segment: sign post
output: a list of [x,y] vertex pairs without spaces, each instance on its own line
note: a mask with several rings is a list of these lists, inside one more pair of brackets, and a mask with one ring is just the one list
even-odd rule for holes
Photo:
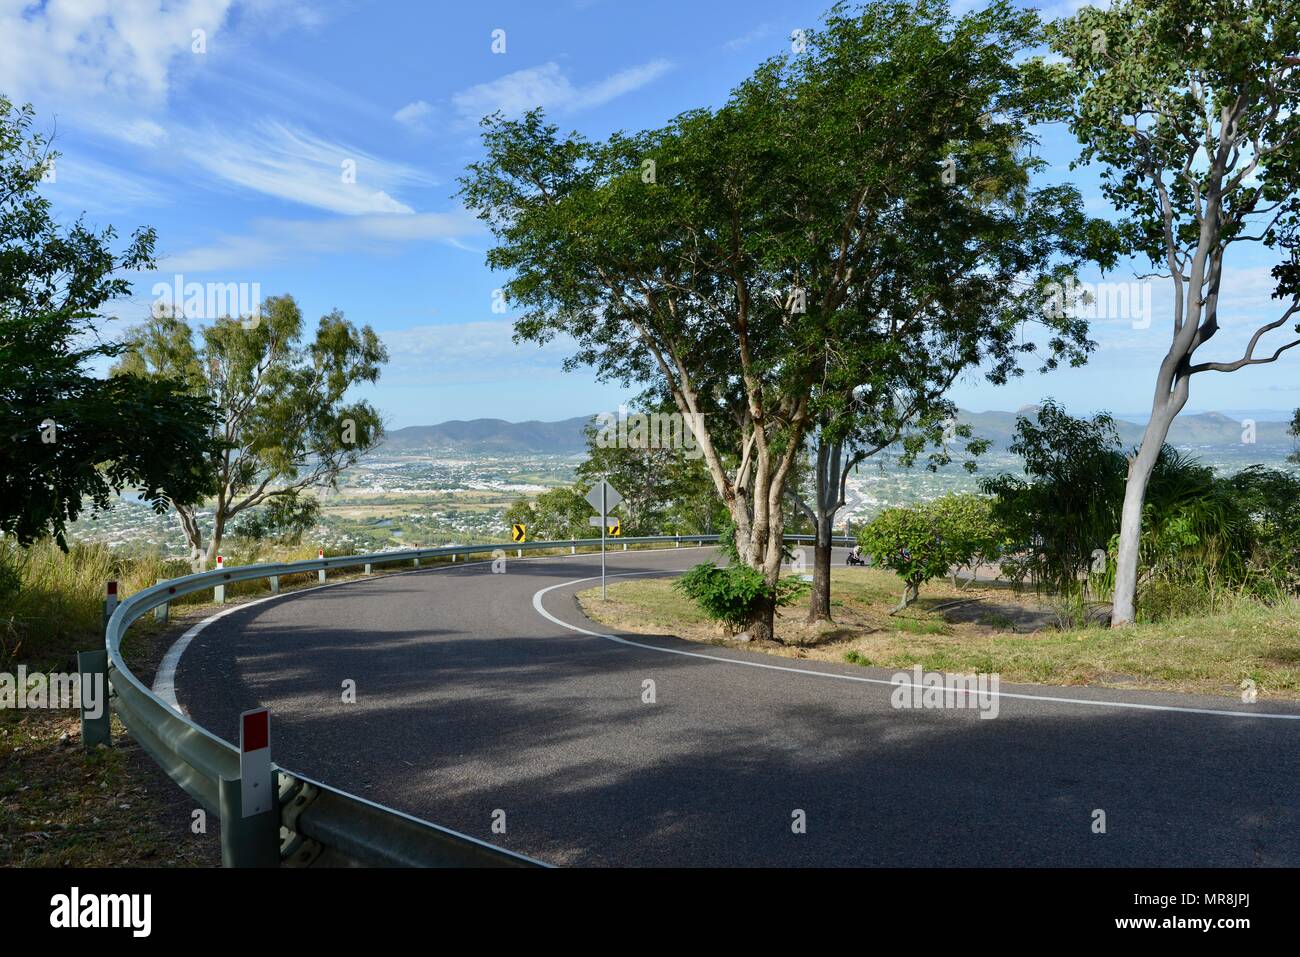
[[606,542],[606,535],[608,528],[609,511],[622,501],[622,495],[603,478],[586,494],[586,499],[591,506],[598,510],[599,514],[589,519],[589,523],[601,526],[601,566],[602,600],[607,599],[605,562]]

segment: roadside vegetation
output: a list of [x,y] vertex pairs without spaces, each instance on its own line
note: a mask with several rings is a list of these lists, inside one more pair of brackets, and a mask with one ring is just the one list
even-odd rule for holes
[[579,593],[580,606],[590,618],[620,632],[675,636],[702,643],[760,651],[775,655],[888,669],[908,669],[919,663],[924,669],[960,673],[996,673],[1006,682],[1114,687],[1239,696],[1243,680],[1252,680],[1260,698],[1300,700],[1300,599],[1292,597],[1269,606],[1246,598],[1223,602],[1215,612],[1172,617],[1123,629],[1072,626],[1061,619],[1059,607],[1046,597],[983,583],[953,586],[949,579],[936,579],[904,613],[897,614],[898,580],[892,572],[873,568],[835,568],[831,573],[834,624],[807,625],[799,609],[782,608],[777,617],[777,641],[753,642],[716,621],[702,608],[684,600],[668,578],[613,582],[608,587],[608,601],[601,600],[599,587]]

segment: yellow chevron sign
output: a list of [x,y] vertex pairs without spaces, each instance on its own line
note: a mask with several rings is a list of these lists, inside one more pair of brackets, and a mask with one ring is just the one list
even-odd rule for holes
[[613,524],[608,527],[608,534],[611,536],[617,537],[621,536],[621,520],[616,518]]
[[518,543],[526,541],[526,525],[519,523],[513,523],[511,533],[512,541]]

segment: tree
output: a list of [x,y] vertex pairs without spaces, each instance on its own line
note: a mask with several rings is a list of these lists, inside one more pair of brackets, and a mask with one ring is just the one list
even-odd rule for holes
[[[1102,164],[1102,191],[1122,215],[1131,246],[1171,280],[1174,294],[1169,346],[1158,368],[1150,418],[1141,445],[1129,463],[1123,503],[1112,622],[1118,626],[1134,621],[1144,497],[1172,421],[1187,403],[1192,377],[1205,372],[1227,372],[1274,361],[1300,343],[1300,338],[1261,348],[1262,339],[1292,322],[1300,309],[1300,150],[1296,149],[1300,130],[1300,7],[1289,0],[1260,0],[1246,4],[1215,0],[1121,0],[1108,10],[1089,8],[1052,26],[1051,41],[1078,91],[1070,126],[1082,145],[1080,161]],[[1280,315],[1256,327],[1238,358],[1221,361],[1201,358],[1198,353],[1220,330],[1218,310],[1229,249],[1239,243],[1259,243],[1281,255],[1272,272]]]
[[659,430],[655,430],[655,441],[644,441],[645,430],[641,430],[642,440],[634,440],[639,433],[633,428],[653,415],[675,414],[665,408],[653,413],[632,413],[623,420],[632,423],[632,441],[624,442],[617,436],[608,436],[598,419],[587,427],[587,457],[575,471],[580,483],[588,488],[603,476],[624,496],[619,508],[624,535],[689,534],[710,534],[717,531],[726,513],[718,499],[703,461],[693,450],[660,439]]
[[81,514],[86,498],[96,511],[111,508],[114,496],[131,486],[158,511],[202,497],[208,485],[201,464],[211,450],[208,433],[213,411],[206,403],[193,401],[174,380],[125,377],[105,381],[88,373],[88,363],[116,355],[120,348],[99,338],[98,323],[108,320],[104,306],[131,293],[125,272],[150,267],[155,236],[151,229],[138,230],[121,251],[114,251],[115,231],[110,227],[97,232],[80,219],[64,229],[53,219],[50,203],[37,192],[43,174],[55,157],[43,136],[30,131],[34,115],[30,107],[18,109],[0,95],[0,434],[7,440],[0,444],[0,531],[27,543],[47,533],[66,549],[66,526]]
[[917,600],[920,586],[933,579],[945,576],[954,568],[973,564],[977,557],[989,549],[993,534],[989,526],[980,524],[976,510],[981,507],[968,502],[953,503],[938,500],[917,506],[888,508],[857,532],[859,544],[878,566],[891,569],[904,581],[904,594],[895,612],[901,611]]
[[[810,472],[805,493],[801,488],[794,493],[797,504],[812,524],[815,536],[813,577],[808,622],[831,621],[830,574],[834,518],[846,503],[848,475],[860,464],[875,455],[891,448],[898,450],[897,463],[909,468],[928,446],[927,466],[932,472],[952,461],[952,442],[961,439],[967,455],[980,455],[988,448],[987,440],[973,438],[970,426],[957,423],[955,405],[941,397],[961,368],[946,371],[941,381],[912,381],[905,392],[902,383],[882,388],[881,367],[863,371],[849,378],[875,381],[874,385],[860,385],[846,392],[844,386],[821,388],[814,402],[820,406],[815,435],[809,450]],[[976,466],[970,457],[962,465],[970,471]],[[906,353],[913,359],[926,357],[919,353]],[[921,364],[912,362],[913,375]]]
[[116,374],[184,378],[193,394],[210,400],[220,412],[215,437],[223,447],[205,461],[206,472],[215,488],[212,523],[206,542],[195,504],[178,505],[176,510],[194,561],[205,564],[214,560],[230,521],[246,510],[277,498],[294,499],[307,489],[336,486],[338,476],[378,443],[384,433],[378,412],[366,401],[347,401],[346,394],[353,385],[376,382],[388,353],[370,326],[357,328],[336,309],[320,319],[313,342],[302,346],[303,319],[297,303],[288,295],[266,299],[254,321],[224,317],[199,330],[200,345],[195,346],[195,332],[181,314],[157,313],[132,332]]
[[591,484],[581,482],[572,487],[565,486],[542,492],[532,504],[522,495],[506,510],[504,519],[507,524],[520,523],[526,525],[529,541],[558,541],[583,538],[600,538],[600,529],[587,521],[594,513],[584,497]]
[[[1288,431],[1295,441],[1300,445],[1300,409],[1296,409]],[[1288,456],[1288,461],[1296,464],[1300,464],[1300,446],[1295,451]]]
[[1105,413],[1086,419],[1072,417],[1057,403],[1047,398],[1033,416],[1019,415],[1010,451],[1022,457],[1027,480],[1004,474],[982,482],[982,491],[995,497],[994,519],[1006,532],[1008,541],[1003,561],[1004,571],[1017,581],[1027,578],[1068,597],[1083,593],[1091,570],[1105,571],[1107,550],[1119,524],[1118,504],[1126,466],[1113,418]]
[[[732,518],[737,552],[774,589],[779,576],[787,488],[814,419],[813,392],[834,350],[906,349],[958,352],[964,364],[1004,363],[1033,348],[1016,335],[1029,311],[1025,300],[987,309],[957,310],[958,297],[976,288],[987,247],[963,254],[963,239],[993,233],[1019,203],[1056,215],[1030,218],[1092,243],[1076,193],[1063,187],[1033,192],[1015,186],[1032,162],[1021,157],[1029,120],[1051,99],[1050,74],[1038,61],[1012,62],[1036,36],[1036,17],[1000,2],[955,22],[939,0],[919,4],[884,2],[831,10],[824,29],[808,32],[806,50],[769,60],[718,109],[684,113],[662,128],[593,142],[574,134],[564,138],[537,110],[518,120],[485,119],[486,159],[467,168],[460,193],[496,235],[488,264],[513,274],[503,287],[508,300],[525,308],[515,338],[542,342],[566,334],[578,344],[567,367],[592,366],[600,378],[642,384],[650,401],[667,401],[699,427],[697,438],[715,490]],[[1061,321],[1052,332],[1055,352],[1085,352],[1086,324]],[[751,638],[771,638],[774,604],[762,601],[749,624]],[[924,286],[914,280],[892,301],[887,291],[893,275],[915,280],[937,259],[941,266]],[[1063,245],[1049,233],[1036,266]],[[963,173],[949,180],[942,163],[947,155]],[[927,238],[922,247],[900,244],[900,237]]]

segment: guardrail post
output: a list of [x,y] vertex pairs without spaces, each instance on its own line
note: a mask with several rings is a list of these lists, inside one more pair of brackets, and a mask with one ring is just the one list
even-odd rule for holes
[[[83,748],[88,751],[92,750],[99,744],[111,745],[111,729],[107,674],[108,660],[106,648],[77,653],[79,677],[79,699]],[[91,713],[93,707],[99,714]]]
[[[318,570],[318,581],[322,582],[326,581],[326,575],[325,568],[323,567]],[[324,557],[323,551],[323,547],[318,547],[318,559],[323,561]]]
[[278,575],[268,576],[271,594],[278,594],[280,590],[280,583]]
[[240,778],[230,779],[222,777],[220,781],[220,842],[223,867],[237,868],[246,867],[276,867],[280,866],[279,813],[277,808],[245,817],[242,813],[242,783]]
[[675,547],[680,549],[681,543],[681,537],[679,532],[675,537]]
[[[214,600],[217,604],[224,604],[225,596],[225,588],[224,584],[219,584],[214,586],[213,592]],[[224,566],[223,557],[220,555],[216,555],[216,567],[218,571],[222,570]]]
[[103,627],[106,629],[109,620],[116,609],[118,602],[118,584],[116,580],[110,580],[106,582],[106,589],[103,610]]
[[572,544],[571,545],[571,555],[576,555],[576,543]]
[[364,566],[364,574],[368,576],[372,574],[372,564],[367,562]]
[[517,558],[522,558],[522,549],[518,549],[516,550],[517,556]]
[[412,560],[413,562],[413,566],[417,568],[420,567],[420,560],[418,556]]
[[280,865],[280,814],[276,772],[271,762],[270,736],[271,728],[270,713],[265,707],[243,712],[240,716],[239,755],[239,777],[234,779],[222,778],[219,785],[219,810],[221,821],[221,843],[223,867],[272,867]]
[[[169,616],[169,602],[165,602],[154,608],[154,617],[156,622],[167,623]],[[163,580],[158,580],[155,584],[161,584]]]

